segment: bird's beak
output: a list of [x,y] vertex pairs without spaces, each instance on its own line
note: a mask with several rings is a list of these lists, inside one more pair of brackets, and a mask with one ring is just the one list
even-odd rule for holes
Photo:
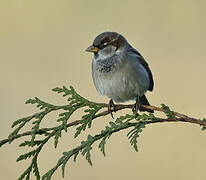
[[99,50],[99,48],[92,45],[90,46],[85,50],[88,52],[98,52]]

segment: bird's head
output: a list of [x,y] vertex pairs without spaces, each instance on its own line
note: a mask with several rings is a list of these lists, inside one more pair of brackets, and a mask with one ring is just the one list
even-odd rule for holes
[[127,44],[127,42],[125,38],[121,35],[115,32],[104,32],[102,33],[96,37],[92,45],[87,48],[86,51],[89,52],[93,52],[95,56],[101,56],[102,58],[106,58],[111,56],[115,54],[121,53],[125,48]]

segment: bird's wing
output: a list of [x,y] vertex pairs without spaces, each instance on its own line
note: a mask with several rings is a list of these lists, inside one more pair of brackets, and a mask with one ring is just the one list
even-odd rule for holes
[[148,64],[141,54],[135,49],[130,45],[129,47],[129,51],[131,51],[137,55],[140,63],[141,63],[141,64],[146,70],[149,76],[150,82],[150,84],[148,90],[151,91],[153,90],[154,85],[153,76]]

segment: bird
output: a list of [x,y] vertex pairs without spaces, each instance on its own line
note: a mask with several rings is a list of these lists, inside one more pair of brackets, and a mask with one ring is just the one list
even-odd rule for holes
[[113,119],[112,108],[115,113],[115,106],[114,101],[117,103],[126,102],[131,100],[136,101],[134,105],[133,110],[138,111],[146,111],[151,113],[155,112],[140,105],[151,105],[144,94],[148,91],[153,91],[154,83],[153,76],[148,64],[144,58],[136,49],[131,46],[124,36],[116,32],[111,32],[107,31],[100,34],[94,39],[93,44],[86,49],[87,52],[92,52],[94,55],[92,63],[92,76],[94,84],[100,95],[107,96],[110,100],[108,104],[108,109]]

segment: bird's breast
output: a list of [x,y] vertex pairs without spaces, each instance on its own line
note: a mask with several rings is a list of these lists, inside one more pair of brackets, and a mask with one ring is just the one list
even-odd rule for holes
[[101,73],[108,73],[114,71],[116,70],[114,69],[118,68],[116,67],[120,65],[120,61],[119,63],[118,58],[115,54],[114,56],[109,57],[111,58],[99,59],[94,59],[93,62],[94,70]]
[[124,63],[120,64],[117,60],[117,62],[113,61],[114,62],[109,61],[106,63],[101,62],[93,61],[92,68],[92,74],[94,83],[97,90],[100,94],[105,95],[110,98],[117,102],[122,102],[136,99],[137,96],[141,96],[145,93],[148,88],[149,84],[149,80],[147,72],[141,67],[133,67],[133,65],[127,61],[124,61],[127,63]]

